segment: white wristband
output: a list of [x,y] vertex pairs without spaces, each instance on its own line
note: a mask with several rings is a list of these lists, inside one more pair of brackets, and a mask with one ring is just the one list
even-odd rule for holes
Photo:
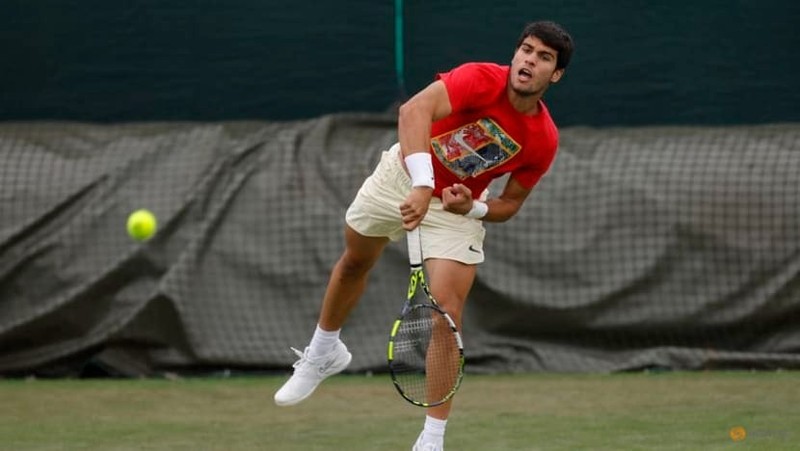
[[431,154],[427,152],[419,152],[410,154],[404,158],[405,163],[412,181],[412,187],[425,186],[434,188],[434,181]]
[[473,200],[472,209],[463,216],[476,219],[480,219],[484,217],[488,212],[488,205],[484,202],[477,200]]

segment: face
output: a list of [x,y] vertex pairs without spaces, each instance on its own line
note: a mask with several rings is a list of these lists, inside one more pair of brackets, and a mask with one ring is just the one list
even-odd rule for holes
[[543,94],[549,85],[558,81],[563,73],[563,69],[556,70],[557,56],[557,51],[547,46],[537,37],[530,36],[525,38],[522,43],[517,49],[512,59],[509,80],[511,89],[518,95],[525,97]]

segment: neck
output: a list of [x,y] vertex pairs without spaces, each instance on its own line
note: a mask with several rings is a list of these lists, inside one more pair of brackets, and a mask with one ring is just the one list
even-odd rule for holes
[[542,98],[543,92],[527,93],[520,93],[516,91],[509,85],[507,91],[509,100],[514,109],[523,114],[528,115],[533,115],[539,113],[539,100]]

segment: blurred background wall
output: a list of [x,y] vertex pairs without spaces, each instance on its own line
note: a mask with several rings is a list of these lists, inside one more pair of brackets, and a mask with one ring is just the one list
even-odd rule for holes
[[566,79],[547,95],[559,125],[734,124],[792,121],[800,119],[800,91],[795,86],[800,61],[798,57],[800,4],[791,0],[675,0],[670,2],[563,0],[520,1],[352,0],[301,2],[290,0],[166,0],[116,1],[6,0],[0,18],[0,52],[5,62],[0,78],[0,120],[56,119],[109,122],[115,121],[264,119],[275,120],[310,118],[333,112],[380,112],[389,109],[406,92],[412,93],[427,84],[436,73],[468,60],[509,61],[520,29],[530,20],[546,18],[561,22],[574,36],[578,47]]

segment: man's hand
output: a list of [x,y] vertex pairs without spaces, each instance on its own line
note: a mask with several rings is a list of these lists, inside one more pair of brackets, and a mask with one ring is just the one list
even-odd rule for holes
[[456,183],[449,187],[444,188],[442,191],[442,202],[444,210],[450,212],[463,215],[469,212],[472,206],[473,200],[471,190],[467,187],[465,185]]
[[408,231],[415,229],[421,222],[428,210],[434,189],[427,187],[421,186],[412,188],[409,194],[405,200],[400,206],[400,211],[402,218],[403,228]]

